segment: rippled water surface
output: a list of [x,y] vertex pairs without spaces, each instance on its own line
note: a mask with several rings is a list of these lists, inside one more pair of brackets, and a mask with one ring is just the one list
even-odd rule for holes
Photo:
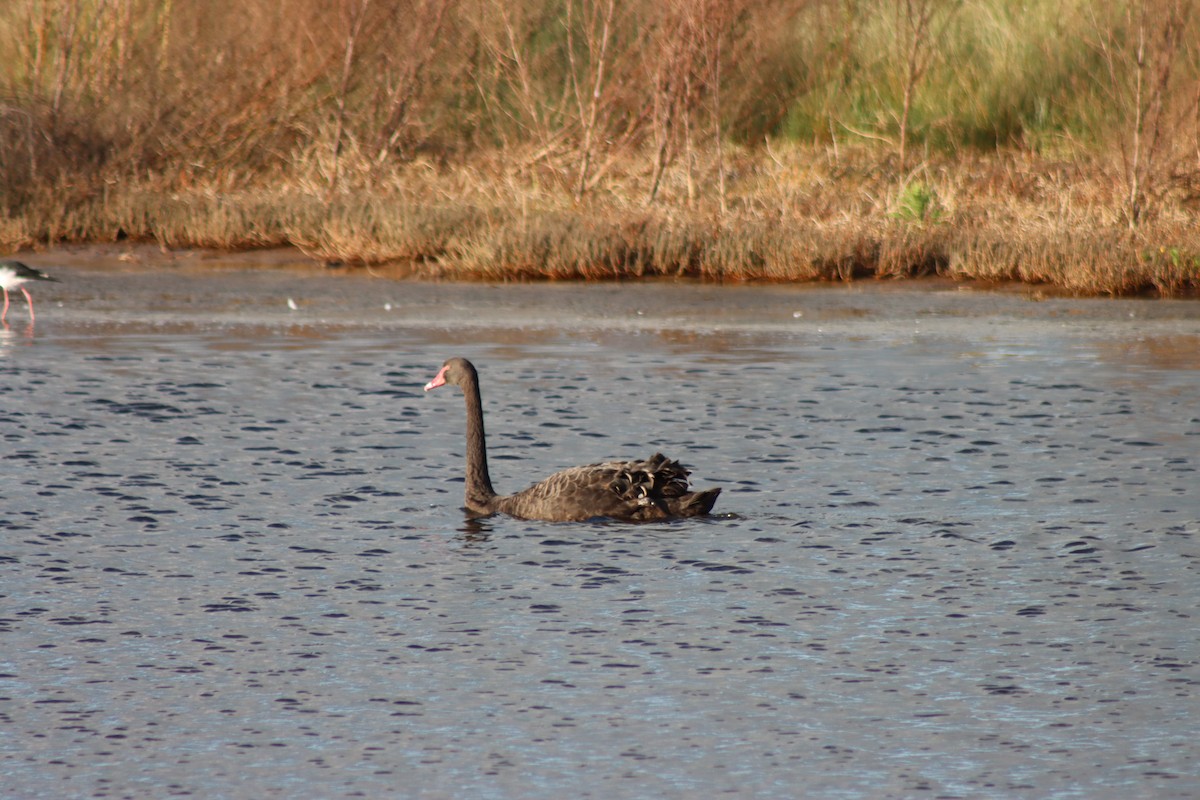
[[[0,779],[5,797],[786,797],[1197,797],[1200,557],[1200,313],[1192,303],[1041,300],[940,288],[432,285],[293,269],[102,269],[85,265],[55,269],[63,284],[32,286],[39,321],[29,330],[18,296],[0,338]],[[457,390],[420,391],[448,355],[469,356],[481,368],[494,482],[510,492],[570,464],[663,451],[693,466],[696,484],[725,486],[714,518],[639,526],[466,519],[462,513],[463,405]]]

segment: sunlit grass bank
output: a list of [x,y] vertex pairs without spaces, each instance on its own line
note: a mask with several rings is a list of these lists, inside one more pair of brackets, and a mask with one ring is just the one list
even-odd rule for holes
[[330,197],[316,187],[263,183],[255,187],[164,192],[148,186],[123,185],[67,209],[49,200],[0,225],[8,249],[62,241],[154,241],[166,248],[206,247],[232,249],[293,245],[319,260],[355,264],[409,261],[418,276],[470,279],[624,279],[645,276],[683,276],[719,281],[839,281],[947,276],[962,280],[1015,281],[1047,285],[1078,294],[1190,296],[1200,289],[1200,233],[1188,213],[1164,214],[1134,230],[1123,224],[1108,192],[1106,175],[1041,160],[999,156],[950,160],[930,166],[903,183],[870,151],[834,154],[829,148],[789,148],[764,159],[746,151],[736,157],[724,212],[712,200],[687,200],[687,175],[669,171],[662,200],[651,207],[642,202],[645,175],[617,172],[608,190],[576,202],[569,191],[553,186],[553,176],[505,171],[500,156],[466,169],[439,170],[415,163],[367,187],[347,187]]

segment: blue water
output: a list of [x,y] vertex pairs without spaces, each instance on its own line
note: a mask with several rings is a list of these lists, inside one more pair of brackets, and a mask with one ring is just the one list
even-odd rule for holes
[[[59,268],[62,286],[35,286],[36,330],[13,308],[0,340],[0,779],[5,797],[872,797],[1192,797],[1200,794],[1194,724],[1200,709],[1198,637],[1200,316],[1188,304],[1027,299],[982,293],[684,286],[462,286],[404,283],[307,271],[157,272]],[[463,410],[458,390],[420,391],[448,355],[470,356],[481,370],[494,482],[510,491],[568,465],[662,451],[692,466],[695,483],[725,487],[713,518],[640,526],[467,519],[462,512]]]

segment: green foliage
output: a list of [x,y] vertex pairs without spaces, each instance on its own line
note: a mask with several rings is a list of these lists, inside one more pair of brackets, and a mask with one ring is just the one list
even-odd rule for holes
[[1142,260],[1146,265],[1167,267],[1185,274],[1193,276],[1200,276],[1200,253],[1190,251],[1186,248],[1172,245],[1173,246],[1161,246],[1154,250],[1147,250],[1142,253]]
[[[987,150],[1017,144],[1036,147],[1064,136],[1083,142],[1101,142],[1125,121],[1105,84],[1110,78],[1109,66],[1095,42],[1099,36],[1122,36],[1122,20],[1084,1],[1030,0],[1020,3],[968,0],[948,5],[934,20],[929,67],[917,88],[909,131],[915,141],[950,153],[962,148]],[[792,91],[774,117],[779,123],[767,133],[804,142],[837,139],[893,140],[897,137],[907,53],[896,25],[895,3],[881,0],[853,4],[812,4],[795,18],[794,36],[770,39],[771,50],[758,58],[786,81]],[[735,129],[749,142],[762,135],[762,128],[745,126]],[[759,111],[756,116],[743,112],[744,119],[769,119],[772,115]],[[1197,63],[1182,67],[1196,80]]]
[[911,180],[901,188],[897,201],[897,208],[893,215],[897,218],[904,221],[920,223],[926,222],[935,223],[939,221],[943,215],[943,210],[935,188],[917,180]]

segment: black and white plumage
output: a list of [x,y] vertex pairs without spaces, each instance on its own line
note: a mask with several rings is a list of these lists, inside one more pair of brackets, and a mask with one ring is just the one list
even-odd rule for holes
[[0,264],[0,287],[3,291],[4,297],[4,303],[3,310],[0,314],[0,323],[5,320],[9,306],[9,299],[8,290],[12,288],[19,288],[26,297],[31,323],[35,318],[31,297],[22,284],[35,280],[57,282],[54,278],[41,271],[15,260],[2,260]]
[[498,495],[493,489],[488,471],[484,427],[477,371],[467,359],[450,358],[425,387],[425,392],[450,383],[459,386],[465,395],[467,411],[467,434],[465,502],[468,510],[477,514],[505,513],[518,518],[551,521],[579,521],[600,517],[631,521],[645,521],[706,515],[710,512],[721,490],[714,488],[689,492],[688,469],[658,453],[643,461],[611,461],[570,468],[554,474],[514,495]]

